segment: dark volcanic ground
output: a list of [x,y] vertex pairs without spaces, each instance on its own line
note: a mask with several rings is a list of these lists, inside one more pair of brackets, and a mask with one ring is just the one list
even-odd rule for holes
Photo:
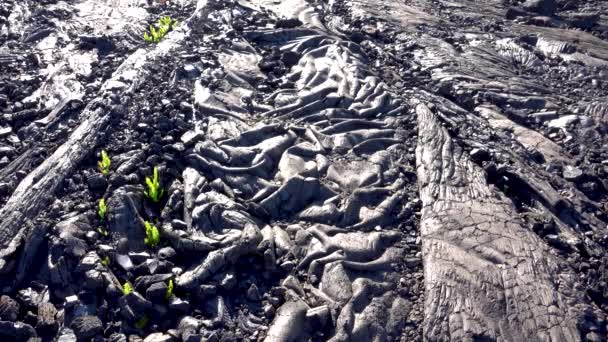
[[[605,341],[607,337],[608,289],[608,125],[608,3],[601,1],[531,0],[523,1],[421,1],[190,0],[151,2],[130,0],[10,1],[0,3],[0,340],[12,341],[406,341]],[[180,24],[157,45],[143,42],[146,28],[167,14]],[[162,196],[154,202],[145,181],[158,169]],[[112,160],[109,174],[103,174],[98,165],[103,149]],[[160,242],[151,244],[146,225],[157,228]],[[101,198],[107,205],[107,215],[98,214]]]

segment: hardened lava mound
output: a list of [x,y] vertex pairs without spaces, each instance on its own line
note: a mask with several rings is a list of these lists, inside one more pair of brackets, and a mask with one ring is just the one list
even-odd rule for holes
[[25,1],[7,0],[0,3],[0,341],[110,341],[114,342],[283,341],[506,341],[599,342],[607,340],[608,278],[608,4],[603,1],[534,0],[446,1],[410,0],[120,0]]

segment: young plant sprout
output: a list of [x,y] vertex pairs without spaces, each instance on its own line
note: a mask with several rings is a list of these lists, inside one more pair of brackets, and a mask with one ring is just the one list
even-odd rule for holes
[[108,265],[109,267],[110,261],[110,260],[108,256],[106,256],[101,260],[101,264],[107,267]]
[[167,290],[165,296],[166,299],[168,299],[173,295],[173,291],[174,287],[173,280],[169,278]]
[[129,283],[128,281],[124,283],[123,288],[123,294],[126,295],[127,295],[133,292],[133,288],[130,282]]
[[167,33],[173,30],[177,26],[177,22],[168,16],[164,16],[158,20],[157,24],[149,26],[149,31],[144,33],[144,40],[149,43],[157,44],[165,37]]
[[103,199],[100,199],[98,207],[98,215],[102,221],[103,220],[106,218],[107,211],[107,207],[105,202],[105,198],[101,198]]
[[146,236],[144,240],[144,243],[149,246],[152,247],[156,246],[159,242],[160,240],[160,236],[158,228],[149,222],[145,221]]
[[153,178],[147,177],[145,178],[147,190],[145,190],[145,195],[151,200],[155,203],[159,202],[164,192],[160,185],[158,168],[155,166],[153,170]]
[[106,230],[102,227],[98,227],[97,230],[102,236],[107,237],[109,234],[107,230]]
[[105,176],[109,174],[111,166],[111,161],[106,151],[102,149],[101,154],[101,159],[98,163],[98,166],[101,173]]

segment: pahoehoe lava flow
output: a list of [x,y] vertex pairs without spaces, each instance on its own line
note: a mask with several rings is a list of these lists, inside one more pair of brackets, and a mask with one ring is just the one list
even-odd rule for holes
[[0,341],[190,342],[207,341],[346,341],[599,342],[608,340],[608,31],[608,1],[597,0],[21,0],[0,1]]

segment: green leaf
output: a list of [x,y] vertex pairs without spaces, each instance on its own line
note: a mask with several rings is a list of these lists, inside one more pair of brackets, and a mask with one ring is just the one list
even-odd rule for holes
[[123,294],[126,295],[127,295],[133,292],[133,288],[130,282],[127,281],[123,286]]
[[102,149],[101,154],[101,159],[98,163],[99,170],[103,173],[102,174],[106,175],[109,173],[111,166],[111,161],[106,151]]
[[109,267],[110,261],[110,260],[108,256],[106,256],[101,260],[101,264],[107,267],[108,265]]
[[107,208],[104,197],[101,199],[100,199],[98,207],[98,215],[102,221],[103,220],[106,218]]
[[171,279],[169,279],[167,290],[165,295],[166,299],[168,299],[173,295],[173,291],[174,287],[173,280]]
[[105,237],[109,236],[108,235],[108,231],[102,228],[103,227],[98,227],[97,231],[102,235]]
[[152,247],[157,246],[160,241],[160,234],[158,228],[149,222],[148,221],[144,221],[144,223],[146,231],[146,236],[144,239],[144,243],[149,246]]
[[171,30],[175,29],[177,22],[168,16],[160,17],[155,26],[150,24],[148,32],[144,32],[144,40],[147,42],[159,43]]
[[144,191],[145,196],[155,203],[159,202],[164,192],[164,191],[161,187],[159,179],[159,173],[157,167],[154,167],[153,174],[153,178],[147,177],[145,179],[147,190]]

